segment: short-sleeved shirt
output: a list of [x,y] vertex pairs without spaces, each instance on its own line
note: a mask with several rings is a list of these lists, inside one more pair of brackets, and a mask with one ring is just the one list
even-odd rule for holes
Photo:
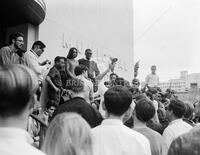
[[147,127],[143,127],[141,128],[134,128],[134,130],[142,134],[143,135],[149,140],[151,148],[151,154],[154,155],[162,155],[162,136],[157,132]]
[[173,140],[174,140],[178,137],[184,134],[189,132],[192,128],[192,126],[185,122],[181,119],[177,119],[173,121],[172,121],[164,131],[163,134],[163,145],[162,147],[163,155],[167,155],[168,150]]
[[149,141],[146,137],[139,133],[123,125],[122,121],[117,119],[105,119],[101,124],[93,129],[92,130],[93,146],[95,155],[151,155],[150,145]]
[[159,76],[155,74],[150,74],[146,76],[145,83],[150,87],[154,87],[158,86],[159,82]]
[[93,87],[93,85],[91,81],[82,76],[78,76],[76,77],[84,82],[84,91],[86,95],[85,98],[86,102],[90,103],[92,100],[94,96]]
[[6,47],[2,47],[0,50],[0,65],[4,66],[2,65],[17,64],[25,64],[24,55],[23,53],[21,57],[17,54],[17,52],[12,51],[9,46],[4,46]]
[[[88,67],[89,70],[88,75],[89,78],[93,78],[97,76],[101,73],[100,72],[98,68],[97,63],[95,61],[91,61],[84,59],[79,59],[78,61],[80,65],[84,65],[84,66]],[[94,75],[95,72],[95,76]]]
[[62,86],[61,76],[59,71],[54,65],[50,70],[47,76],[49,76],[56,87],[61,88]]
[[199,155],[200,153],[200,127],[194,127],[190,132],[183,135],[174,140],[170,146],[168,153],[168,155]]

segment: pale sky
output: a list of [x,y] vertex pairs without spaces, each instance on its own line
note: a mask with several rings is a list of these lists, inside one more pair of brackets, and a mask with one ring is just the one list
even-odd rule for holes
[[157,72],[160,77],[160,81],[167,81],[172,78],[178,78],[180,74],[180,71],[186,70],[190,73],[195,73],[200,72],[200,60],[199,62],[200,54],[200,0],[134,0],[134,55],[135,61],[141,60],[140,61],[139,77],[141,81],[144,81],[145,77],[150,71],[150,65],[157,65]]

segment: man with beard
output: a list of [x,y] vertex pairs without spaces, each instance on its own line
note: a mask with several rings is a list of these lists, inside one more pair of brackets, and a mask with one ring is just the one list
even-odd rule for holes
[[0,65],[4,65],[15,64],[24,64],[24,53],[22,49],[24,42],[23,38],[24,36],[23,34],[19,32],[14,32],[16,33],[12,33],[9,37],[9,46],[2,47],[0,50]]

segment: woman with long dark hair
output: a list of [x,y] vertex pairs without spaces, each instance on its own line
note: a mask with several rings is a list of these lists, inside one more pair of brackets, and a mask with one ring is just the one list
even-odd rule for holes
[[74,47],[70,48],[70,49],[67,56],[66,63],[66,71],[68,75],[72,78],[75,78],[76,77],[74,73],[74,71],[75,67],[79,65],[78,60],[76,60],[76,58],[78,55],[78,50],[75,48]]

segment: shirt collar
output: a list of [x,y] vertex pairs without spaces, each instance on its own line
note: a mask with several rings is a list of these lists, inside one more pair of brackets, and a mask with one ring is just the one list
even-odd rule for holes
[[32,139],[28,132],[25,131],[25,130],[18,128],[1,127],[0,127],[0,139],[5,139],[3,138],[10,139],[15,139],[24,141],[30,144],[32,143]]
[[30,51],[38,58],[39,56],[31,49]]
[[120,126],[123,125],[122,121],[118,119],[105,119],[104,121],[103,119],[102,125],[116,125]]
[[175,119],[177,120],[172,120],[174,121],[170,122],[170,125],[182,122],[184,121],[181,119]]

